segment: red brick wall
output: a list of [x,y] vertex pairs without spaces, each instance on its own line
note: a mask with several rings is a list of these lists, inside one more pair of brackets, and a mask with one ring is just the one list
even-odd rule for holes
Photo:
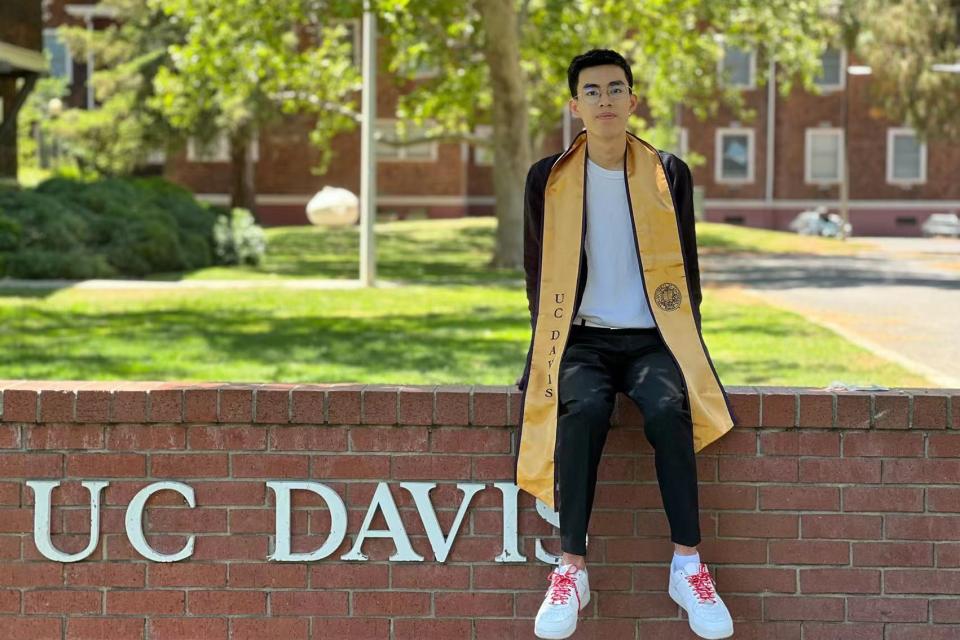
[[[556,531],[539,517],[528,494],[520,494],[519,548],[529,561],[513,564],[493,562],[502,549],[500,495],[491,483],[512,480],[513,438],[520,397],[515,388],[495,386],[226,385],[0,381],[0,629],[4,638],[341,638],[530,638],[549,569],[533,553],[537,536],[557,553]],[[739,425],[698,455],[703,535],[702,549],[743,638],[900,640],[957,638],[960,608],[960,389],[830,393],[797,388],[729,387]],[[638,409],[621,395],[600,473],[588,555],[594,592],[578,637],[638,638],[694,638],[666,591],[666,567],[673,550]],[[263,483],[278,479],[322,481],[341,495],[348,509],[347,537],[337,552],[317,562],[267,562],[274,527],[273,494]],[[86,561],[62,564],[44,559],[33,545],[33,491],[25,485],[29,479],[63,480],[53,495],[53,544],[74,553],[88,544],[89,510],[81,480],[110,480],[103,494],[100,543]],[[393,541],[379,538],[366,541],[367,562],[340,561],[362,524],[374,487],[387,480],[412,543],[425,562],[389,562]],[[141,559],[125,538],[124,509],[136,489],[163,479],[189,483],[196,491],[195,509],[170,492],[153,496],[143,518],[148,541],[161,552],[173,553],[195,534],[194,556],[172,564]],[[445,534],[460,503],[457,481],[488,483],[472,502],[446,563],[435,562],[413,503],[399,481],[437,481],[432,498]],[[325,540],[325,507],[295,492],[292,528],[294,551],[313,550]],[[380,513],[372,528],[385,525]]]

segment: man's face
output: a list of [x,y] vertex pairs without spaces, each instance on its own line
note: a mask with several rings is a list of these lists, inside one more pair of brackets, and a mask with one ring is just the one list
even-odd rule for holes
[[[624,70],[616,65],[601,65],[584,69],[579,73],[578,86],[578,97],[570,100],[571,113],[582,120],[588,133],[595,133],[604,137],[625,132],[629,115],[633,112],[639,99],[630,92]],[[593,105],[588,97],[591,92],[599,92],[599,100]],[[611,92],[616,94],[617,90],[628,91],[624,94],[611,96]]]

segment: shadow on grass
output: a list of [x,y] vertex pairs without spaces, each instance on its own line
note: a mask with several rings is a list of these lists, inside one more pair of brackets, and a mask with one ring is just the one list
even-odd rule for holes
[[60,286],[56,286],[40,288],[28,288],[15,286],[5,287],[0,280],[0,298],[17,298],[46,299],[59,291],[70,287],[71,285],[67,284]]
[[[337,382],[474,384],[480,383],[512,385],[522,371],[530,336],[528,320],[481,303],[472,304],[454,313],[419,313],[412,305],[408,315],[364,317],[302,313],[291,317],[267,314],[263,308],[190,309],[186,308],[87,313],[25,306],[0,317],[5,330],[0,333],[0,350],[7,356],[0,366],[0,378],[66,379],[195,380],[246,382]],[[818,340],[817,328],[784,323],[765,325],[745,312],[729,319],[705,321],[705,338],[723,384],[752,385],[782,380],[785,371],[803,370],[807,378],[823,385],[844,375],[844,363],[832,358],[810,358],[802,347],[807,339]],[[790,343],[798,349],[753,350],[723,349],[710,335],[745,335],[761,344]]]
[[[420,226],[407,231],[402,229],[379,233],[376,243],[378,277],[388,280],[412,282],[423,285],[448,284],[484,284],[524,278],[522,270],[494,268],[488,266],[494,247],[494,237],[491,229],[483,227],[465,227],[451,230],[440,227],[433,229]],[[357,279],[359,274],[359,237],[357,229],[327,229],[295,227],[274,230],[269,238],[268,252],[262,265],[230,267],[236,278],[243,278],[245,274],[270,275],[282,277],[336,279]],[[173,281],[182,279],[187,273],[152,274],[149,279]]]
[[[461,313],[369,318],[335,316],[265,317],[256,310],[200,311],[189,309],[105,313],[93,315],[29,308],[7,320],[5,335],[0,332],[0,347],[8,357],[0,369],[0,378],[110,379],[205,379],[204,367],[216,366],[263,372],[263,377],[245,382],[350,381],[352,372],[374,373],[393,380],[401,380],[413,373],[443,382],[476,383],[476,373],[481,367],[504,372],[502,384],[512,384],[523,368],[528,342],[528,322],[479,305]],[[520,334],[520,339],[503,336]]]
[[946,275],[901,269],[886,256],[806,256],[767,254],[754,256],[747,260],[732,256],[715,257],[710,263],[710,271],[702,274],[702,282],[719,283],[734,283],[757,289],[783,290],[794,288],[882,287],[905,286],[947,290],[960,290],[960,280]]

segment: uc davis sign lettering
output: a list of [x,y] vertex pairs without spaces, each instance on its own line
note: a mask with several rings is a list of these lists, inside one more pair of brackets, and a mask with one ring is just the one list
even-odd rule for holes
[[[347,509],[340,495],[325,483],[305,481],[267,481],[264,485],[275,493],[275,550],[266,559],[281,562],[317,561],[328,557],[341,545],[347,533]],[[58,480],[32,480],[25,483],[35,494],[33,541],[40,553],[50,560],[66,563],[84,560],[94,551],[99,541],[101,494],[110,481],[86,480],[80,483],[90,494],[90,538],[86,548],[76,553],[65,553],[54,546],[51,539],[52,491],[62,483]],[[396,550],[389,561],[423,562],[425,558],[413,549],[387,482],[380,481],[377,486],[350,552],[340,556],[341,561],[368,561],[362,550],[366,538],[392,538]],[[399,482],[399,487],[411,494],[436,561],[445,563],[474,495],[488,488],[484,483],[456,483],[463,496],[450,531],[443,533],[430,497],[430,491],[438,485],[434,482]],[[154,562],[175,562],[189,558],[193,553],[195,539],[191,534],[179,552],[168,554],[159,553],[148,544],[141,524],[148,498],[161,491],[172,491],[180,494],[191,508],[196,506],[193,488],[188,484],[176,481],[161,481],[149,484],[136,493],[127,506],[125,521],[126,535],[134,549],[143,557]],[[329,535],[321,546],[309,552],[291,552],[291,493],[296,490],[312,492],[322,499],[330,513],[331,523]],[[511,482],[496,482],[491,485],[501,494],[503,550],[492,560],[507,563],[527,562],[518,549],[517,511],[518,486]],[[559,515],[537,499],[537,513],[555,527],[559,527]],[[544,549],[541,540],[537,537],[535,551],[537,559],[554,565],[560,558]],[[387,529],[370,529],[371,523],[379,510],[387,523]]]

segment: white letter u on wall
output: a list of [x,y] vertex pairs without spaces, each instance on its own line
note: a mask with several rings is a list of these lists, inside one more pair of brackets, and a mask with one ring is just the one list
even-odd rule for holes
[[86,548],[75,554],[64,553],[53,546],[51,539],[51,502],[52,490],[60,485],[60,480],[27,481],[26,483],[35,493],[34,520],[34,543],[41,554],[48,559],[59,562],[76,562],[87,558],[97,546],[99,539],[100,513],[100,495],[103,489],[109,485],[109,481],[82,481],[82,486],[88,489],[90,496],[90,539]]

